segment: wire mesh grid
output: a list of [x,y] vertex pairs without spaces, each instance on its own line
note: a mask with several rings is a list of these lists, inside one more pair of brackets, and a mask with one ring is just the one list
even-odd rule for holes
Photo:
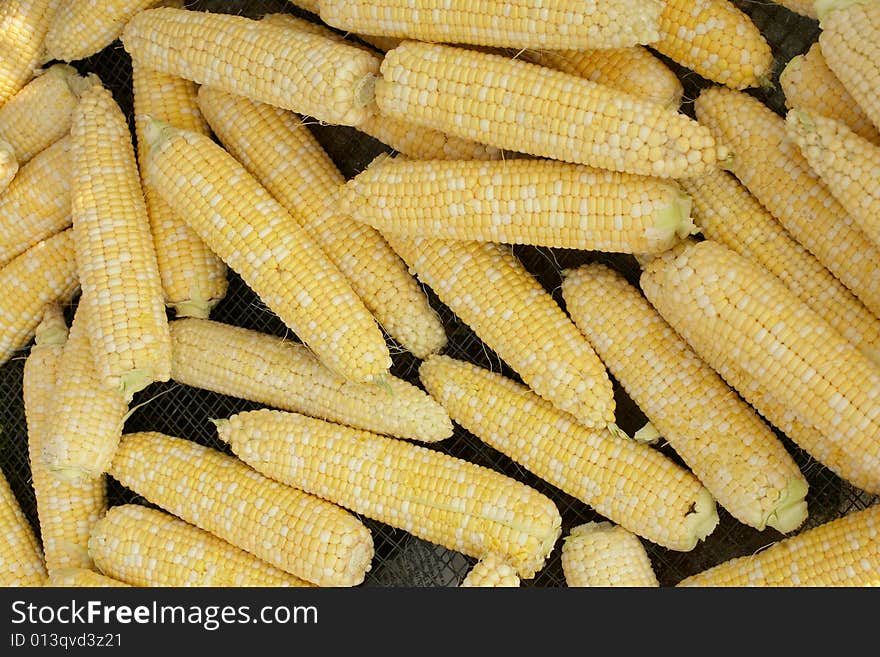
[[[258,404],[170,382],[153,384],[133,398],[134,411],[126,423],[125,431],[151,430],[184,437],[230,454],[228,446],[218,440],[211,419],[257,408]],[[362,517],[374,536],[375,556],[364,586],[407,587],[457,586],[476,560],[417,538],[407,532]],[[740,523],[719,506],[720,523],[713,533],[690,552],[675,552],[643,540],[661,586],[671,586],[687,576],[728,559],[759,551],[784,536],[772,529],[760,532]],[[22,398],[22,377],[27,348],[0,368],[0,465],[27,516],[36,528],[36,509],[27,455],[26,428]],[[778,86],[778,74],[789,58],[806,51],[820,33],[817,23],[769,2],[734,2],[754,20],[772,45],[776,59],[771,86],[749,91],[779,113],[785,112],[784,100]],[[495,469],[535,488],[555,500],[563,519],[563,536],[575,525],[600,518],[588,505],[556,489],[456,425],[453,437],[428,447]],[[800,531],[878,502],[877,498],[849,485],[811,458],[784,435],[778,434],[802,469],[811,487],[807,499],[811,513]],[[625,255],[518,246],[511,249],[563,308],[560,271],[592,261],[601,261],[624,274],[631,283],[638,284],[639,267],[634,258]],[[278,336],[289,336],[289,330],[232,271],[228,293],[212,314],[212,319]],[[356,174],[387,147],[352,128],[324,125],[306,119],[308,125],[347,179]],[[423,286],[434,308],[440,313],[449,339],[445,353],[503,373],[519,381],[519,377],[427,288]],[[73,64],[82,71],[97,72],[131,121],[132,117],[131,62],[118,40],[99,54]],[[282,11],[315,18],[283,0],[257,2],[211,0],[186,3],[188,8],[258,17],[266,13]],[[643,426],[647,419],[614,379],[618,425],[630,433]],[[523,586],[565,586],[558,543],[543,569]],[[660,56],[680,76],[685,88],[684,112],[693,116],[692,101],[708,81]],[[399,348],[394,351],[393,373],[419,386],[416,358]],[[108,495],[111,504],[134,502],[152,505],[108,477]],[[681,460],[667,443],[656,447],[681,464]],[[74,309],[67,308],[68,322]]]

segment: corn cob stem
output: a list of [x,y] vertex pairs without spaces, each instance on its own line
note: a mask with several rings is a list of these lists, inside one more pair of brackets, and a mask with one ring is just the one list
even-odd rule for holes
[[93,568],[88,551],[88,540],[91,529],[107,508],[105,481],[103,477],[88,479],[80,483],[66,482],[53,474],[43,461],[43,450],[52,428],[52,408],[55,397],[60,392],[57,382],[58,367],[68,335],[61,307],[50,303],[36,331],[36,340],[25,362],[23,377],[23,393],[28,435],[28,454],[39,522],[39,530],[46,567],[50,577],[60,568]]
[[71,225],[71,213],[69,137],[64,137],[47,148],[26,164],[12,182],[9,187],[0,197],[0,267],[38,242],[52,236]]
[[424,387],[446,408],[453,420],[484,442],[503,453],[542,479],[593,508],[600,514],[646,539],[672,550],[689,551],[713,531],[719,521],[714,497],[691,472],[649,446],[604,429],[588,429],[577,424],[571,416],[559,411],[518,382],[470,363],[441,355],[428,358],[420,366],[419,375]]
[[612,385],[607,372],[592,347],[552,297],[508,249],[492,243],[434,240],[385,233],[386,238],[416,273],[461,320],[468,326],[537,393],[587,426],[606,426],[614,423],[615,406]]
[[706,128],[692,119],[672,109],[567,73],[499,55],[444,45],[407,41],[385,54],[376,86],[376,102],[381,113],[507,150],[635,174],[674,177],[697,175],[726,157],[726,150],[718,147]]
[[384,232],[431,238],[467,240],[627,253],[652,253],[665,250],[696,229],[690,218],[690,200],[673,181],[605,171],[553,160],[467,161],[414,161],[380,155],[363,171],[344,184],[339,203],[355,218]]
[[246,329],[212,321],[191,318],[170,322],[173,345],[172,378],[176,382],[339,423],[397,437],[429,442],[442,440],[452,436],[452,423],[444,409],[422,390],[395,376],[388,375],[382,385],[351,382],[329,370],[301,343]]
[[573,527],[562,541],[561,558],[564,577],[567,587],[660,587],[650,559],[639,537],[623,528],[606,521],[584,523]]
[[[241,276],[267,306],[332,370],[356,382],[377,381],[386,376],[391,364],[391,357],[383,335],[374,318],[337,268],[308,234],[251,174],[230,154],[206,136],[150,120],[145,127],[145,136],[149,143],[149,156],[146,163],[147,178],[169,205],[177,208],[208,246]],[[193,183],[185,186],[177,184],[181,177]],[[217,203],[223,203],[223,212],[216,211]]]
[[375,112],[373,89],[381,58],[365,50],[313,32],[234,15],[170,8],[156,8],[141,12],[126,24],[122,37],[124,47],[140,65],[290,110],[331,124],[356,125]]
[[158,266],[129,127],[125,117],[109,90],[96,84],[83,93],[74,113],[71,129],[72,197],[73,232],[76,238],[76,255],[84,302],[90,306],[89,339],[99,375],[106,385],[121,390],[128,402],[139,391],[156,381],[167,381],[170,375],[170,338]]
[[17,350],[25,346],[32,337],[43,315],[45,305],[51,303],[67,304],[79,288],[72,230],[67,229],[34,245],[16,257],[0,269],[0,289],[3,293],[0,297],[0,364],[7,362]]
[[122,484],[171,514],[214,535],[286,572],[321,586],[354,586],[361,583],[370,567],[373,554],[372,537],[367,527],[354,515],[327,501],[264,477],[236,458],[187,440],[154,432],[139,432],[124,435],[109,473]]
[[870,240],[822,182],[787,134],[785,120],[755,98],[743,92],[716,87],[703,90],[694,104],[698,119],[712,130],[718,140],[728,145],[736,155],[728,164],[729,169],[776,218],[796,240],[808,250],[876,315],[880,316],[880,270],[872,264],[880,261],[880,248]]
[[654,0],[590,0],[586,2],[575,2],[571,0],[514,0],[505,3],[465,0],[321,0],[317,8],[321,19],[329,25],[346,31],[427,41],[518,48],[540,47],[553,48],[609,48],[651,43],[659,38],[659,23],[664,3]]
[[35,534],[16,497],[4,473],[0,470],[0,587],[23,587],[42,586],[45,582],[47,575],[40,545]]
[[683,587],[741,587],[750,586],[773,587],[859,587],[880,585],[880,552],[877,538],[880,533],[880,503],[867,508],[850,512],[843,516],[783,539],[760,552],[731,559],[681,580],[676,586]]
[[136,504],[125,504],[112,507],[96,525],[89,540],[89,550],[102,573],[135,586],[166,587],[311,587],[308,582],[277,568],[247,552],[211,534],[165,512]]
[[334,198],[345,179],[308,128],[291,112],[203,86],[199,91],[199,104],[221,142],[300,224],[306,232],[345,276],[355,293],[392,338],[420,359],[445,347],[447,339],[443,325],[414,276],[408,272],[406,266],[378,232],[340,212]]
[[494,554],[489,554],[474,565],[461,582],[460,587],[504,587],[511,588],[520,586],[520,579],[515,570],[501,556]]
[[529,487],[484,467],[418,445],[292,413],[270,410],[260,410],[235,414],[227,420],[217,420],[218,435],[244,461],[267,476],[336,503],[352,511],[409,532],[421,538],[480,559],[493,552],[504,556],[521,577],[531,578],[543,565],[560,534],[561,518],[552,500]]
[[880,493],[880,429],[873,400],[880,392],[880,376],[875,363],[868,359],[770,273],[722,245],[708,240],[687,245],[654,258],[641,273],[641,286],[650,302],[708,363],[720,372],[728,363],[747,372],[749,376],[807,424],[822,433],[820,445],[804,444],[799,445],[839,476],[869,493]]

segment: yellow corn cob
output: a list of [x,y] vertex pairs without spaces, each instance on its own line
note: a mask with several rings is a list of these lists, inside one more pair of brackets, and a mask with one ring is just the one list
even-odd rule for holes
[[675,73],[645,47],[633,46],[630,47],[575,50],[528,50],[521,55],[526,60],[618,89],[675,109],[679,108],[683,94],[683,85]]
[[793,110],[788,113],[786,120],[789,136],[795,141],[814,172],[818,174],[829,190],[874,244],[880,246],[880,191],[876,187],[876,181],[880,179],[880,147],[854,133],[844,123],[802,110]]
[[460,587],[520,587],[520,579],[515,569],[506,562],[503,558],[496,554],[488,554],[474,565],[461,582]]
[[287,0],[291,4],[304,10],[312,13],[317,15],[319,11],[319,0]]
[[331,503],[297,489],[271,480],[256,472],[236,458],[187,440],[153,432],[125,434],[109,471],[120,483],[171,514],[214,535],[284,571],[320,586],[353,586],[361,583],[371,565],[374,544],[369,529],[354,515]]
[[346,31],[427,41],[519,48],[541,47],[548,48],[609,48],[651,43],[660,38],[659,25],[664,3],[654,0],[590,0],[583,2],[568,0],[515,0],[503,3],[488,1],[452,0],[319,0],[319,17],[327,24]]
[[880,129],[880,4],[872,0],[818,0],[815,5],[821,29],[818,40],[823,55],[829,67],[872,122],[875,128]]
[[124,424],[129,410],[127,401],[122,391],[109,385],[100,377],[95,365],[93,344],[90,340],[90,323],[96,320],[89,307],[83,304],[81,299],[74,316],[69,336],[57,365],[57,375],[50,411],[50,420],[42,445],[42,463],[55,477],[84,491],[97,489],[100,485],[96,481],[106,472],[121,438]]
[[22,166],[39,153],[69,133],[73,111],[82,92],[93,84],[99,84],[99,78],[94,74],[81,76],[74,67],[59,63],[38,72],[38,75],[5,104],[0,107],[0,139],[8,143],[16,161]]
[[376,49],[384,53],[398,46],[404,39],[374,35],[362,34],[356,34],[357,38]]
[[204,242],[177,212],[162,199],[145,175],[148,144],[145,134],[145,125],[150,117],[183,129],[210,135],[210,129],[197,107],[197,86],[188,80],[145,68],[135,63],[132,76],[137,152],[143,190],[166,304],[174,309],[177,317],[208,317],[211,311],[226,294],[228,285],[226,265]]
[[573,527],[563,540],[561,551],[561,562],[567,587],[659,587],[652,563],[640,538],[622,527],[606,521],[584,523]]
[[670,550],[689,551],[714,530],[719,519],[714,498],[691,472],[652,447],[604,429],[589,429],[577,424],[572,417],[559,411],[518,382],[470,363],[445,356],[431,356],[422,363],[419,370],[420,380],[432,396],[445,406],[453,420],[481,440],[509,457],[537,476],[596,510],[600,514],[633,532]]
[[815,7],[815,0],[775,0],[775,4],[781,5],[791,11],[806,17],[816,19],[817,15]]
[[[357,124],[356,128],[401,153],[420,159],[496,159],[501,157],[501,150],[480,143],[455,137],[441,132],[420,126],[408,121],[374,113]],[[323,25],[284,13],[274,13],[263,16],[262,21],[281,26],[291,26],[300,30],[309,31],[349,44],[359,46],[356,42],[347,41],[339,34]]]
[[23,347],[30,341],[42,317],[45,304],[58,303],[63,305],[71,300],[79,288],[72,231],[68,229],[36,244],[0,268],[0,289],[3,293],[0,297],[0,364],[7,362],[17,350]]
[[773,55],[770,45],[750,17],[729,0],[667,0],[660,19],[660,38],[650,45],[657,51],[711,81],[736,89],[767,85],[773,64]]
[[718,243],[707,240],[661,254],[648,263],[641,274],[641,286],[650,302],[706,362],[721,372],[726,363],[732,363],[810,426],[822,433],[821,443],[799,445],[840,477],[870,493],[880,493],[880,428],[874,401],[880,393],[880,373],[872,362],[765,269]]
[[216,421],[219,438],[228,444],[235,455],[265,475],[338,504],[368,518],[402,529],[420,538],[479,559],[493,552],[502,555],[521,577],[530,578],[541,568],[560,534],[561,516],[552,500],[528,486],[488,468],[419,445],[293,413],[266,409],[235,414],[227,420]]
[[880,261],[880,247],[874,245],[827,189],[787,134],[785,119],[747,93],[716,87],[703,90],[695,102],[697,118],[712,130],[719,142],[727,144],[735,155],[729,164],[729,169],[790,233],[875,314],[880,316],[880,270],[873,264]]
[[393,375],[387,376],[382,386],[351,382],[329,370],[301,343],[252,330],[208,320],[189,318],[170,322],[173,350],[172,379],[179,383],[347,425],[397,437],[429,442],[442,440],[452,435],[452,423],[444,409],[421,389]]
[[308,31],[279,26],[241,16],[171,8],[156,8],[141,12],[126,25],[122,39],[125,48],[138,64],[303,114],[331,124],[357,125],[375,111],[372,93],[381,58],[361,48]]
[[121,390],[129,401],[136,393],[155,381],[167,381],[170,376],[170,336],[155,251],[129,127],[125,117],[109,90],[99,84],[83,92],[74,114],[71,127],[72,217],[77,263],[82,289],[82,301],[90,307],[89,337],[99,376],[107,385]]
[[35,534],[16,497],[4,473],[0,470],[0,587],[27,587],[44,585],[47,575],[40,545]]
[[125,504],[112,507],[96,525],[89,541],[89,549],[101,572],[131,585],[157,587],[308,587],[312,585],[296,576],[281,570],[237,547],[168,513],[136,504]]
[[46,40],[44,44],[46,61],[56,59],[66,62],[83,59],[103,50],[117,39],[128,21],[139,12],[159,4],[161,0],[105,0],[101,2],[82,2],[82,0],[61,0],[60,6],[46,34]]
[[43,42],[54,13],[55,0],[5,0],[0,7],[0,52],[4,53],[0,61],[0,107],[22,89],[33,77],[40,64]]
[[559,161],[531,159],[493,161],[433,160],[414,161],[380,155],[366,169],[344,184],[339,203],[356,219],[382,231],[421,237],[526,244],[573,249],[647,254],[663,251],[696,230],[690,219],[690,201],[673,181],[607,171]]
[[411,238],[386,233],[386,238],[426,285],[491,349],[516,372],[532,390],[587,426],[605,426],[614,422],[615,405],[611,381],[605,368],[589,343],[557,303],[508,248],[496,244]]
[[148,124],[145,132],[150,148],[146,164],[146,177],[168,204],[176,208],[212,250],[222,258],[321,361],[332,370],[355,382],[375,381],[388,373],[392,359],[383,335],[371,314],[337,268],[308,234],[251,174],[235,158],[205,135],[179,129],[153,121]]
[[5,192],[0,195],[0,267],[38,242],[52,236],[71,225],[71,214],[69,137],[64,137],[45,149],[24,166]]
[[129,587],[131,585],[113,578],[86,568],[69,567],[56,570],[50,573],[48,580],[48,585],[55,587],[97,587],[101,588],[118,587]]
[[4,141],[0,141],[0,194],[3,194],[17,174],[19,169],[19,165],[14,156],[11,145]]
[[786,231],[743,185],[728,173],[720,170],[707,173],[697,179],[687,179],[680,182],[693,201],[693,217],[704,237],[721,243],[762,266],[775,275],[801,299],[851,342],[876,361],[880,362],[880,321],[837,279],[810,253],[789,235]]
[[674,177],[697,175],[726,157],[726,150],[717,146],[706,128],[692,119],[672,109],[583,78],[500,55],[437,44],[407,41],[385,54],[375,89],[377,105],[381,113],[504,149],[630,173]]
[[561,291],[570,316],[591,342],[610,372],[722,507],[743,523],[760,530],[770,526],[785,534],[799,527],[807,517],[806,496],[808,485],[798,466],[771,429],[681,338],[622,275],[602,264],[591,263],[565,273]]
[[43,449],[51,431],[53,402],[59,391],[56,385],[58,367],[67,337],[67,329],[60,305],[50,304],[36,331],[36,342],[25,361],[23,377],[23,398],[27,424],[29,461],[39,521],[39,529],[46,567],[50,575],[62,568],[93,568],[88,552],[88,540],[91,529],[107,509],[105,480],[102,476],[79,483],[66,482],[55,476],[43,463]]
[[779,83],[785,97],[785,104],[788,109],[804,110],[841,121],[850,127],[853,131],[876,144],[880,144],[880,133],[828,66],[823,56],[818,42],[814,42],[807,52],[791,58],[779,75]]
[[688,577],[678,583],[678,587],[759,587],[849,587],[880,586],[880,503],[867,508],[851,511],[843,516],[808,529],[794,536],[788,537],[754,554],[735,558]]
[[302,226],[345,276],[354,291],[380,324],[394,340],[420,358],[443,349],[447,340],[444,327],[417,281],[379,233],[340,212],[335,202],[336,193],[345,179],[312,133],[294,114],[278,108],[203,86],[199,91],[199,103],[214,132],[227,149]]

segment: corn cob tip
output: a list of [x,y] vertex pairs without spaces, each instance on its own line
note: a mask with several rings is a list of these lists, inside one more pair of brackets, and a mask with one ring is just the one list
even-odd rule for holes
[[200,286],[193,286],[190,290],[188,299],[178,302],[169,304],[173,309],[175,314],[175,318],[185,318],[208,319],[212,311],[221,299],[217,297],[206,297]]
[[867,4],[872,0],[816,0],[814,6],[820,25],[820,29],[822,26],[822,22],[827,15],[834,11],[845,8],[854,4]]
[[805,498],[808,491],[808,483],[800,477],[794,477],[789,479],[788,483],[782,491],[775,507],[771,509],[764,521],[764,525],[771,527],[782,533],[788,533],[800,527],[808,516],[808,506]]
[[685,525],[692,540],[691,545],[683,551],[691,550],[701,541],[714,531],[720,521],[715,500],[709,491],[704,487],[698,493],[691,512],[685,518]]
[[354,95],[355,105],[360,108],[364,108],[375,104],[375,91],[378,75],[371,73],[366,75],[356,83]]
[[40,345],[62,345],[67,341],[68,329],[64,319],[62,310],[58,304],[49,304],[44,313],[43,317],[35,331],[35,344]]
[[150,115],[143,115],[144,125],[144,136],[148,146],[148,153],[154,152],[163,143],[172,137],[178,130],[172,125],[166,122],[156,119]]
[[699,228],[693,221],[691,217],[692,205],[692,198],[679,188],[672,188],[672,201],[667,207],[659,211],[657,220],[653,227],[647,230],[649,237],[659,243],[665,244],[670,242],[674,235],[682,239],[699,232]]

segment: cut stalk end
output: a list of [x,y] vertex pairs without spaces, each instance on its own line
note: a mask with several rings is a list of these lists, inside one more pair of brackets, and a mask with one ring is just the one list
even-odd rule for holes
[[155,381],[153,370],[150,368],[142,368],[128,372],[120,377],[120,384],[119,388],[127,403],[132,401],[134,395],[148,386]]
[[808,484],[804,479],[796,477],[790,479],[785,487],[781,492],[777,503],[765,519],[765,525],[774,528],[783,534],[793,531],[802,525],[808,515],[807,503],[805,499],[808,491]]
[[719,517],[715,500],[706,488],[702,488],[695,501],[693,511],[686,516],[685,523],[692,542],[684,551],[688,551],[692,549],[714,531],[719,521]]

